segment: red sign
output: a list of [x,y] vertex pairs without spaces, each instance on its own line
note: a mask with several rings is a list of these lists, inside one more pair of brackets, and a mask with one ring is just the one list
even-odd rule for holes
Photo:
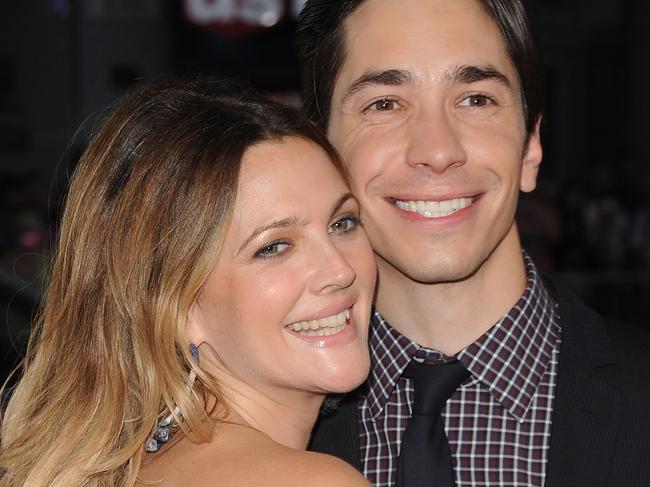
[[297,0],[290,2],[283,0],[183,0],[184,14],[188,21],[198,26],[219,32],[224,34],[240,36],[276,25],[289,15],[295,16],[304,2]]

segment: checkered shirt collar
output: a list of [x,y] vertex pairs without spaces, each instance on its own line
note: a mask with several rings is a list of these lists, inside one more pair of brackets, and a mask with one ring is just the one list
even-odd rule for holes
[[[524,292],[518,301],[500,320],[475,342],[455,355],[468,369],[472,375],[472,382],[481,381],[496,400],[520,422],[524,421],[539,383],[550,362],[552,352],[558,339],[560,332],[556,311],[556,304],[546,290],[531,258],[524,252],[527,282]],[[373,417],[379,416],[396,386],[403,371],[413,357],[430,361],[447,361],[452,360],[440,352],[420,346],[395,330],[375,311],[370,334],[370,350],[372,367],[368,382],[367,404]]]

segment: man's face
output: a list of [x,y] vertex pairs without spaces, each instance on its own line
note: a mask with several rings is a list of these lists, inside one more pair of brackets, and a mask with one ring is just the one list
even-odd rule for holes
[[329,127],[330,138],[341,153],[350,174],[352,187],[362,206],[362,220],[378,259],[380,269],[394,271],[415,281],[429,283],[458,281],[474,274],[505,241],[518,243],[514,218],[519,189],[533,190],[541,154],[538,127],[527,141],[518,79],[497,26],[476,0],[367,0],[345,22],[346,58],[334,89]]

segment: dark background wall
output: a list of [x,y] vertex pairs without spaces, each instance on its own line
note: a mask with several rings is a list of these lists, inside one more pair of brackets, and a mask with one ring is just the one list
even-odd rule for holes
[[[173,75],[215,74],[244,77],[292,103],[299,103],[299,71],[293,47],[296,15],[302,0],[24,0],[0,5],[0,378],[14,364],[28,333],[28,323],[38,299],[48,251],[55,236],[61,200],[70,173],[95,124],[109,106],[135,82]],[[650,117],[645,103],[650,66],[650,4],[644,0],[528,0],[528,6],[545,62],[548,107],[543,128],[545,154],[539,188],[535,193],[522,197],[518,219],[525,246],[545,271],[559,273],[579,295],[602,312],[650,329],[650,216],[648,182]]]

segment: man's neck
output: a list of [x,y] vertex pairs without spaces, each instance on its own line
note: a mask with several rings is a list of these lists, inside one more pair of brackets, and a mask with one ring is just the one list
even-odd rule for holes
[[516,228],[514,227],[495,250],[472,275],[459,281],[433,284],[413,281],[386,262],[379,260],[379,285],[376,303],[376,309],[395,329],[420,345],[434,349],[452,356],[475,341],[494,325],[519,299],[526,287],[526,273]]

